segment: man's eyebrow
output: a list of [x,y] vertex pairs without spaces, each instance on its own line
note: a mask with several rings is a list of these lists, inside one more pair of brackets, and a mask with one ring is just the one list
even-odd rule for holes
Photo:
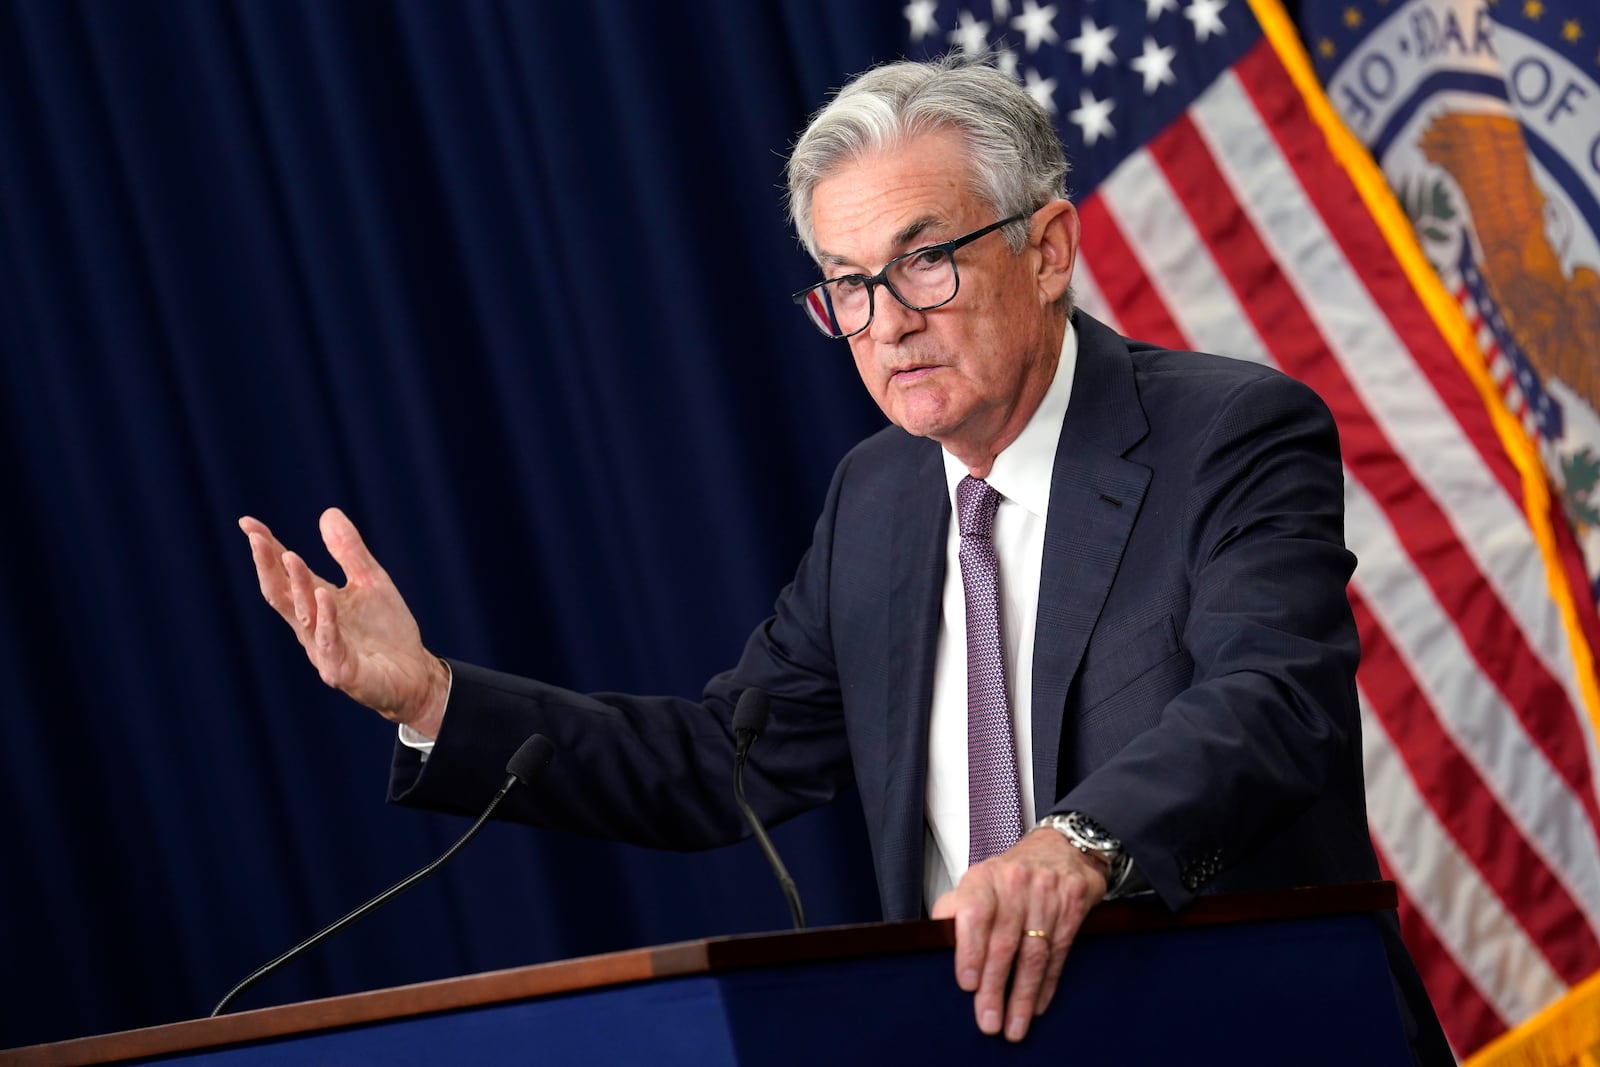
[[895,247],[904,247],[910,245],[924,235],[927,231],[946,222],[941,216],[927,215],[914,220],[901,229],[894,237]]
[[[941,216],[929,214],[912,220],[892,236],[892,247],[909,251],[914,249],[909,247],[931,229],[946,224],[947,220]],[[853,261],[843,256],[819,250],[817,257],[820,265],[827,266],[851,266]]]

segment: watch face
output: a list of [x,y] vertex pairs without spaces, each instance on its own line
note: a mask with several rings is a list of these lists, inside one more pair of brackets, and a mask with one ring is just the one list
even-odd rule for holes
[[1120,842],[1114,838],[1102,827],[1092,819],[1080,813],[1074,812],[1067,815],[1068,827],[1079,836],[1085,844],[1098,850],[1113,851],[1120,849]]

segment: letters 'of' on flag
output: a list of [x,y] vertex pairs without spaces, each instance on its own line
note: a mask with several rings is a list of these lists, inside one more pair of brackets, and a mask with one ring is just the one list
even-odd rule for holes
[[[1462,260],[1464,240],[1449,235],[1462,274],[1455,294],[1441,284],[1378,168],[1327,101],[1293,27],[1275,0],[1157,0],[1111,4],[915,0],[904,7],[912,52],[991,51],[1055,118],[1074,166],[1068,182],[1084,222],[1075,289],[1079,305],[1133,337],[1269,363],[1315,387],[1339,420],[1346,469],[1347,541],[1360,560],[1349,591],[1364,645],[1359,680],[1370,822],[1384,872],[1401,887],[1403,929],[1457,1054],[1484,1062],[1563,1062],[1600,1044],[1600,749],[1596,745],[1595,614],[1581,555],[1524,428],[1549,419],[1564,394],[1519,385],[1523,402],[1511,412],[1501,403],[1518,371],[1492,367],[1476,346],[1486,321],[1521,322],[1484,258]],[[1335,39],[1333,61],[1357,52],[1348,34]],[[1423,187],[1422,207],[1441,215],[1432,185]],[[1451,209],[1465,214],[1464,194],[1449,186]],[[1571,234],[1584,219],[1565,208]],[[1600,122],[1600,92],[1588,110]]]
[[1377,158],[1414,227],[1422,249],[1468,317],[1502,400],[1536,443],[1584,547],[1591,584],[1600,572],[1600,309],[1600,12],[1592,4],[1466,0],[1419,0],[1383,4],[1309,5],[1301,19],[1318,75],[1347,125]]

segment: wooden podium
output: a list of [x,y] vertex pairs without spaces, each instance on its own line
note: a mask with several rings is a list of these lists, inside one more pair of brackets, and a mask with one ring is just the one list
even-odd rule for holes
[[1096,908],[1072,951],[1055,1001],[1018,1046],[978,1033],[970,999],[953,981],[952,923],[926,921],[714,938],[501,971],[1,1052],[0,1066],[25,1067],[128,1062],[243,1067],[547,1064],[878,1064],[1061,1063],[1102,1064],[1275,1064],[1410,1067],[1375,912],[1396,906],[1391,882],[1201,899],[1176,916],[1154,900],[1121,901]]

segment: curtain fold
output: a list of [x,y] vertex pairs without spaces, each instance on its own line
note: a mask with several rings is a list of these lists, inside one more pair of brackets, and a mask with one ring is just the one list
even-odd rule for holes
[[[10,502],[0,523],[0,669],[7,680],[0,791],[19,851],[0,879],[0,957],[11,975],[0,1048],[202,1016],[236,979],[441,852],[466,824],[383,805],[392,728],[323,686],[256,589],[238,515],[257,514],[326,576],[340,578],[315,533],[322,508],[343,506],[397,582],[434,650],[575,687],[690,693],[733,660],[800,558],[834,462],[881,423],[843,348],[812,335],[787,297],[814,275],[787,226],[780,190],[786,146],[827,91],[901,48],[898,10],[842,2],[551,5],[529,2],[118,3],[108,0],[15,0],[0,8],[0,421]],[[246,995],[244,1008],[670,940],[787,925],[783,901],[754,846],[679,857],[498,824],[437,877]],[[850,797],[774,833],[818,923],[873,919],[878,907],[858,805]]]

